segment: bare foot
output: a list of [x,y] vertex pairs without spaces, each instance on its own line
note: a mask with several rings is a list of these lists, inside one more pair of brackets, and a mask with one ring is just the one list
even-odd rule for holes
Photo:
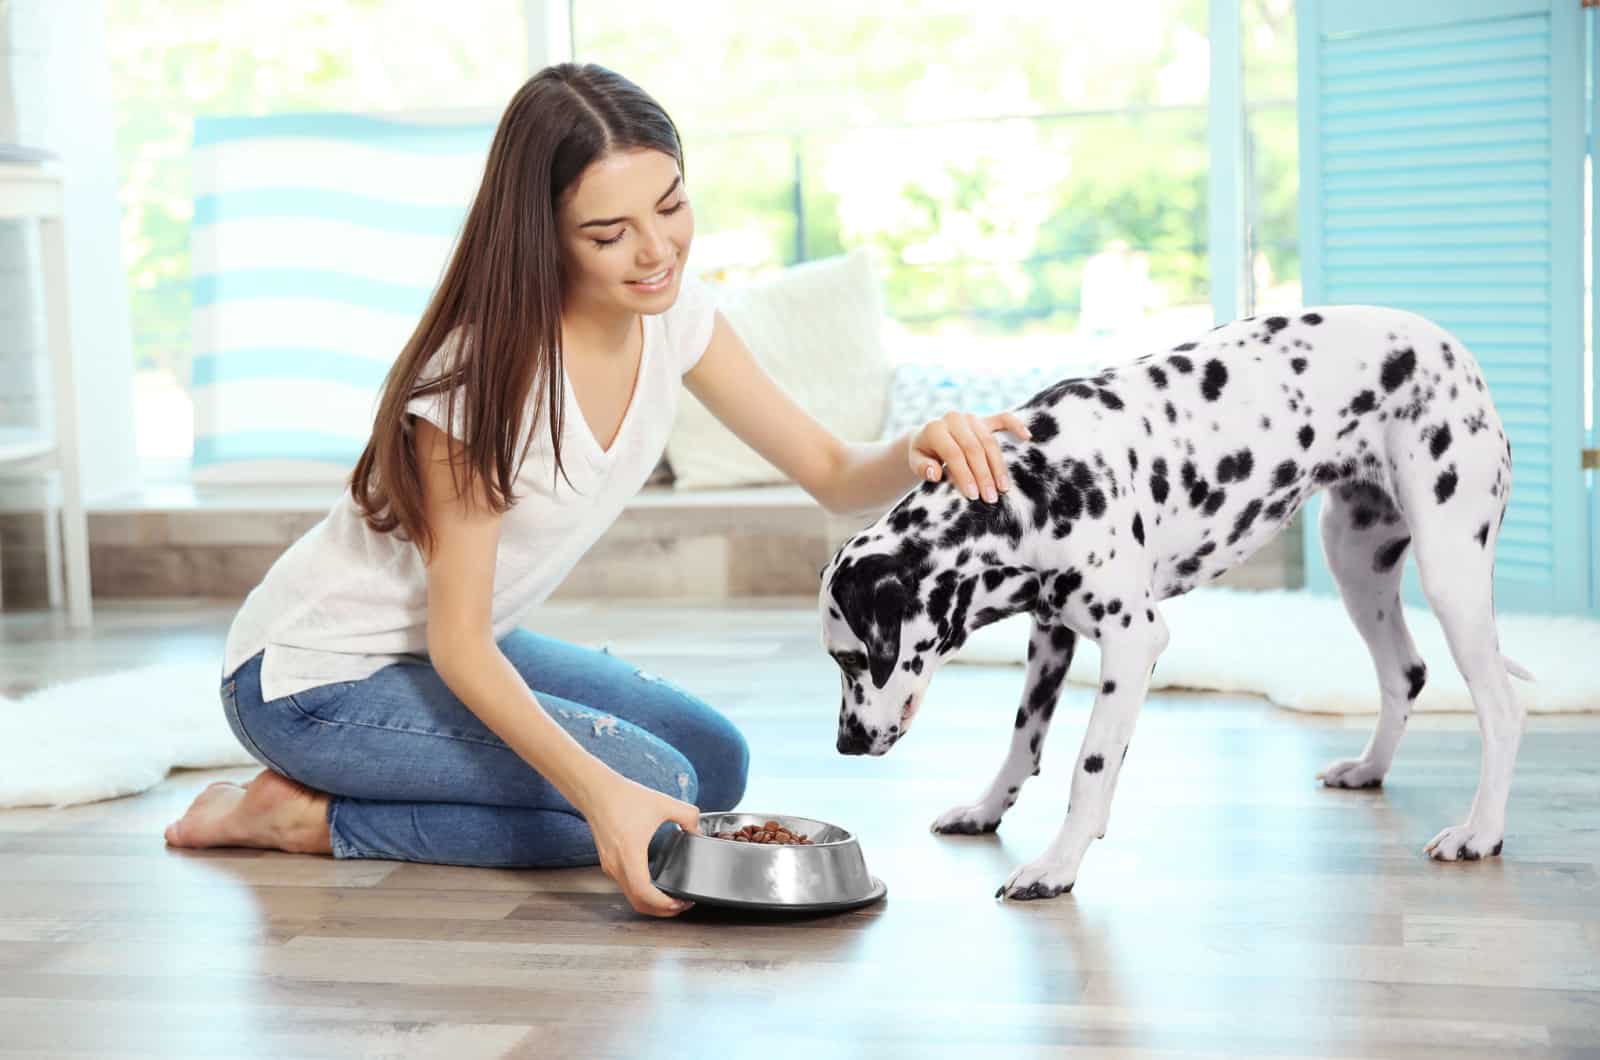
[[294,853],[330,854],[331,849],[326,818],[329,797],[267,769],[244,785],[223,781],[213,783],[200,793],[183,816],[165,829],[165,841],[172,846],[193,848],[239,846],[281,850]]

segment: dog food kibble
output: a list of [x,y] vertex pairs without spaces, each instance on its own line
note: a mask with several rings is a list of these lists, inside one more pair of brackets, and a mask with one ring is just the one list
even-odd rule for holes
[[747,825],[735,831],[721,831],[710,833],[713,837],[732,841],[772,845],[811,845],[812,841],[808,837],[791,831],[777,822],[769,820],[760,825]]

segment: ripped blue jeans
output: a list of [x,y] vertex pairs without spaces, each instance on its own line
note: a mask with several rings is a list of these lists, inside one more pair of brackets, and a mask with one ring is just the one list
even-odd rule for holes
[[[330,796],[328,820],[333,856],[495,867],[550,867],[598,864],[595,842],[585,820],[558,790],[494,734],[450,691],[434,668],[423,659],[392,664],[362,680],[325,685],[270,701],[262,701],[259,652],[222,682],[221,695],[228,722],[245,748],[266,767]],[[695,697],[608,654],[517,629],[498,644],[553,719],[588,750],[624,776],[710,811],[732,809],[744,794],[749,753],[743,736],[728,719]],[[658,839],[674,827],[663,824]]]

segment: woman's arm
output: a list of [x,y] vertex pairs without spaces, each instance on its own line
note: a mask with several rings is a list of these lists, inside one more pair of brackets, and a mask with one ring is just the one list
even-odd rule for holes
[[935,482],[945,475],[970,498],[990,499],[1009,487],[1004,461],[992,433],[1003,429],[1028,438],[1026,426],[1012,412],[983,416],[954,411],[914,432],[889,442],[849,443],[841,440],[800,406],[768,375],[719,311],[710,342],[698,363],[683,377],[690,390],[713,414],[748,445],[802,487],[832,513],[880,512],[924,477]]
[[583,814],[595,835],[603,869],[617,882],[637,912],[670,916],[688,907],[656,889],[649,878],[647,855],[649,841],[663,820],[674,820],[687,830],[698,830],[697,808],[626,779],[587,751],[548,714],[493,639],[491,600],[501,516],[489,507],[479,483],[467,497],[458,493],[448,462],[453,450],[460,459],[460,446],[431,423],[419,418],[414,423],[426,514],[436,542],[427,560],[427,643],[431,661],[447,686],[483,723],[552,784]]

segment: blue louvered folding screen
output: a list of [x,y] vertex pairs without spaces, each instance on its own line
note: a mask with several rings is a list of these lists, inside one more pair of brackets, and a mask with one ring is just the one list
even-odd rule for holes
[[[1299,5],[1302,259],[1306,304],[1379,303],[1419,312],[1457,334],[1476,355],[1512,441],[1515,485],[1496,556],[1496,599],[1502,610],[1575,611],[1589,608],[1588,558],[1593,542],[1580,459],[1583,435],[1582,225],[1583,89],[1581,14],[1576,0],[1305,0]],[[1307,509],[1306,562],[1308,584],[1331,591],[1315,521],[1318,505]],[[1407,597],[1419,602],[1414,565],[1408,566]]]

